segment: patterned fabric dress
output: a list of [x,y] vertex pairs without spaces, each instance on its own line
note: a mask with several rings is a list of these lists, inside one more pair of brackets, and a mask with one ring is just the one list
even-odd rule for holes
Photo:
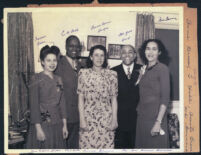
[[90,68],[88,69],[81,69],[79,73],[78,82],[78,91],[77,89],[78,94],[83,94],[85,98],[84,107],[85,118],[89,131],[80,131],[80,135],[79,146],[82,149],[101,149],[106,148],[104,149],[114,148],[114,131],[111,131],[107,130],[107,127],[110,126],[112,119],[112,112],[111,97],[113,96],[117,96],[118,91],[117,74],[115,71],[107,70],[109,69],[104,69],[99,73],[94,71]]

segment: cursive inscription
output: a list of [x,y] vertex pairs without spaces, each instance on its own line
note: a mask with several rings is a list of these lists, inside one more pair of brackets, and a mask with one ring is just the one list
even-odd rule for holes
[[194,132],[194,128],[192,124],[193,114],[192,112],[189,112],[189,124],[190,132]]
[[132,37],[128,36],[130,37],[123,38],[122,41],[123,42],[130,39]]
[[188,78],[189,80],[193,80],[193,83],[195,87],[197,84],[197,80],[196,76],[197,74],[196,69],[193,69],[193,74],[192,71],[188,73]]
[[124,32],[120,32],[118,36],[121,37],[122,36],[126,36],[130,34],[131,32],[132,34],[132,30],[128,30]]
[[44,39],[48,36],[44,35],[42,36],[38,36],[40,37],[36,36],[35,38],[35,42],[36,41],[38,46],[45,43]]
[[100,23],[95,25],[96,24],[91,25],[90,30],[93,31],[97,31],[99,33],[104,31],[109,30],[109,24],[112,22],[110,21],[104,21]]
[[41,40],[47,37],[45,36],[47,35],[45,35],[38,37],[36,35],[35,40],[37,41]]
[[103,27],[105,28],[101,28],[98,30],[98,34],[99,33],[103,31],[105,31],[109,29],[108,27]]
[[189,46],[187,46],[187,68],[192,68],[190,67],[191,65],[190,59],[191,55],[191,47]]
[[192,23],[190,19],[186,19],[187,27],[187,31],[186,35],[188,36],[186,36],[187,40],[190,40],[190,27]]
[[192,104],[192,85],[188,85],[188,103],[191,104]]
[[189,151],[188,150],[188,138],[189,132],[189,128],[187,124],[185,124],[185,144],[186,148],[185,146],[185,152]]
[[188,85],[188,98],[189,96],[188,103],[189,105],[184,107],[184,116],[186,121],[185,124],[185,147],[186,145],[185,150],[187,153],[189,150],[192,151],[193,141],[194,143],[194,138],[193,136],[189,136],[194,132],[193,120],[194,115],[190,108],[191,108],[192,100],[193,100],[192,97],[192,86],[190,85]]
[[118,37],[120,37],[122,42],[124,42],[131,39],[131,35],[133,31],[131,30],[127,30],[123,32],[120,32],[118,35]]
[[107,25],[111,23],[111,21],[106,21],[108,22],[103,22],[99,24],[95,25],[94,24],[91,26],[91,30],[93,30],[101,27]]
[[190,136],[190,152],[194,151],[193,150],[192,148],[193,148],[194,137]]
[[158,21],[160,22],[172,20],[177,20],[177,18],[175,17],[170,17],[166,16],[166,18],[164,18],[160,17]]
[[188,152],[190,151],[191,153],[193,150],[194,143],[195,141],[195,137],[193,136],[196,129],[194,126],[194,124],[193,120],[195,120],[195,118],[194,118],[196,114],[193,109],[193,108],[195,104],[194,102],[195,102],[193,94],[194,93],[195,85],[197,85],[196,79],[197,77],[197,71],[195,67],[193,66],[194,64],[194,62],[192,63],[193,58],[192,57],[194,51],[193,48],[194,48],[192,45],[188,44],[190,41],[193,41],[193,37],[191,32],[192,26],[193,23],[192,23],[191,19],[187,18],[185,19],[186,25],[186,31],[185,36],[187,44],[185,48],[186,59],[186,63],[185,66],[187,70],[187,71],[185,74],[185,76],[189,82],[186,83],[185,86],[186,91],[187,95],[187,102],[185,107],[184,108],[185,127],[185,139],[184,137],[185,143],[185,151]]
[[73,33],[78,32],[80,30],[78,28],[74,28],[70,30],[62,30],[61,32],[61,36],[64,36],[69,35]]

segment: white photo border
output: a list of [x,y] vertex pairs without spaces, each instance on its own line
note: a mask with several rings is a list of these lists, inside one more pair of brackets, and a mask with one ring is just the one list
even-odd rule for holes
[[[158,6],[156,7],[78,7],[67,7],[68,9],[64,7],[60,8],[61,7],[39,8],[5,8],[4,11],[4,147],[5,153],[67,153],[65,152],[72,153],[151,153],[156,153],[183,152],[184,150],[184,64],[183,66],[184,60],[184,53],[183,55],[184,47],[184,29],[183,31],[184,23],[184,8],[179,6],[172,7]],[[177,12],[179,15],[179,81],[179,96],[180,108],[179,106],[180,112],[180,126],[180,149],[60,149],[62,150],[56,149],[46,149],[42,150],[38,149],[8,149],[8,117],[9,101],[8,82],[9,84],[8,77],[8,53],[7,22],[7,14],[13,12],[41,12],[47,11],[64,12],[67,10],[83,12],[90,11],[94,12],[95,11],[119,11],[119,9],[122,11],[131,11],[144,12],[142,11],[149,12]]]

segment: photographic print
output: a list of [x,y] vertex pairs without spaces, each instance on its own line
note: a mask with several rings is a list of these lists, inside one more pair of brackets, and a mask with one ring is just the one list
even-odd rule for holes
[[[4,96],[5,100],[4,104],[5,132],[4,143],[6,153],[16,152],[21,153],[60,152],[64,153],[69,152],[77,153],[86,152],[119,153],[152,152],[184,152],[184,119],[183,115],[184,109],[183,79],[184,75],[182,67],[184,46],[183,31],[183,15],[182,7],[79,7],[60,8],[56,7],[42,8],[4,8],[4,77],[5,81]],[[108,51],[108,61],[109,69],[105,59],[106,51]],[[129,137],[121,137],[128,132]],[[94,46],[94,51],[88,51]],[[88,48],[82,48],[85,44]],[[154,48],[157,54],[153,53]],[[152,59],[155,63],[152,66]],[[86,60],[86,63],[79,63]]]
[[108,58],[113,59],[120,59],[121,57],[121,51],[122,45],[116,44],[109,44],[108,47]]
[[88,36],[87,39],[87,50],[89,51],[91,48],[92,47],[96,45],[104,45],[102,46],[106,47],[106,36]]

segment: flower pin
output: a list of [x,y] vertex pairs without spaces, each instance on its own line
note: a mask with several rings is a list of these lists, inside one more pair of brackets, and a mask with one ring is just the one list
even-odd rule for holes
[[139,76],[138,79],[135,84],[136,85],[139,83],[142,77],[145,73],[147,65],[143,65],[140,70],[139,72]]
[[57,92],[62,91],[63,91],[63,85],[59,82],[58,81],[56,86],[57,88]]

